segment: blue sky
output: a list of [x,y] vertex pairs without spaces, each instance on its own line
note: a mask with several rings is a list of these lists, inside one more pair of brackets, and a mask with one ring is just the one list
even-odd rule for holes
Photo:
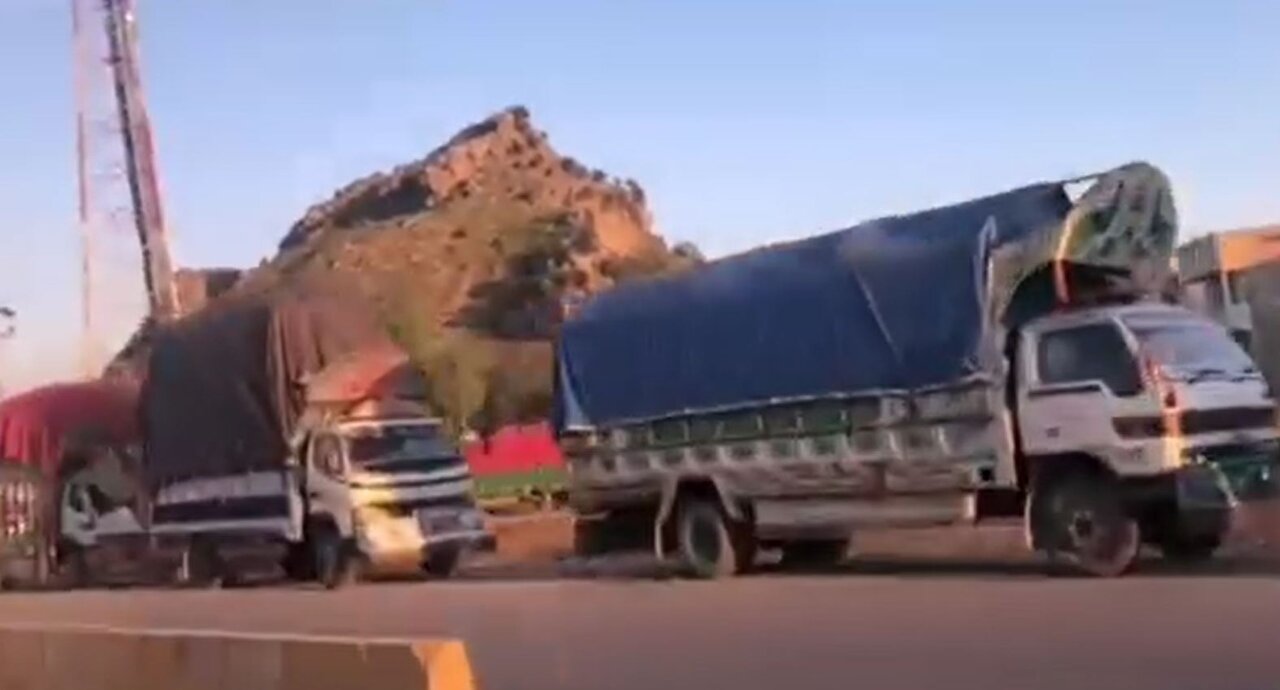
[[[672,239],[692,239],[712,255],[848,224],[859,219],[953,201],[1039,179],[1089,172],[1135,158],[1151,160],[1171,173],[1186,234],[1280,220],[1280,2],[1091,2],[728,0],[138,0],[147,88],[177,259],[183,265],[251,265],[267,254],[304,208],[352,178],[420,156],[461,126],[507,104],[526,103],[559,150],[617,175],[636,178],[646,187],[661,231]],[[78,248],[75,224],[69,0],[0,0],[0,217],[7,248],[0,278],[0,301],[20,310],[19,336],[0,347],[0,384],[11,390],[73,372],[78,334]]]

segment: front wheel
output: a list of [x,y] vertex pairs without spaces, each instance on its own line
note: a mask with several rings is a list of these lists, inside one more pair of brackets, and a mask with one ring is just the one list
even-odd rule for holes
[[423,566],[424,573],[433,578],[446,579],[452,577],[458,570],[462,555],[462,549],[458,547],[448,547],[431,551],[428,555],[427,559]]
[[1051,563],[1064,562],[1087,574],[1102,577],[1118,576],[1130,569],[1136,561],[1141,542],[1138,522],[1125,508],[1118,482],[1106,475],[1076,472],[1055,477],[1041,483],[1032,498],[1031,527],[1039,545],[1046,553]]
[[357,563],[346,542],[335,529],[320,529],[313,536],[311,542],[315,573],[318,580],[327,589],[333,590],[354,583],[357,578]]

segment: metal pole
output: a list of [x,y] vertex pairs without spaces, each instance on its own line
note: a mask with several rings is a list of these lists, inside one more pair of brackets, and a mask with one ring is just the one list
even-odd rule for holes
[[82,322],[81,345],[81,366],[83,374],[90,375],[96,364],[96,336],[94,286],[95,279],[94,264],[93,220],[91,214],[93,194],[89,159],[89,113],[91,106],[91,75],[87,73],[94,61],[88,35],[84,33],[85,21],[83,0],[72,0],[72,19],[76,115],[76,138],[78,209],[78,226],[81,242],[81,316]]
[[156,173],[152,133],[143,98],[136,43],[135,16],[131,0],[103,0],[109,55],[125,153],[128,180],[143,261],[144,276],[152,318],[163,321],[176,316],[178,307],[173,272]]

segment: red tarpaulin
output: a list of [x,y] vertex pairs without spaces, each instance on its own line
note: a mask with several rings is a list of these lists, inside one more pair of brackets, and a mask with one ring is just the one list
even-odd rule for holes
[[564,460],[547,423],[533,425],[504,427],[489,438],[487,446],[484,442],[469,443],[463,451],[474,475],[481,476],[531,472],[546,468],[560,468],[564,466]]
[[67,442],[76,434],[89,434],[106,441],[126,445],[136,441],[139,437],[136,409],[138,394],[136,389],[126,384],[102,381],[56,384],[32,390],[0,401],[0,461],[15,461],[38,468],[50,475],[55,472]]

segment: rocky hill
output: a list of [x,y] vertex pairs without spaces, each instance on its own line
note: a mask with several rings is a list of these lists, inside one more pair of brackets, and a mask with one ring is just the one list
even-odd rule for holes
[[360,286],[382,313],[389,327],[429,375],[436,405],[453,423],[483,430],[506,422],[544,417],[550,409],[550,341],[566,309],[583,296],[634,277],[682,269],[700,260],[695,249],[672,250],[654,232],[643,189],[635,181],[614,179],[557,153],[523,107],[506,110],[467,128],[421,160],[356,181],[307,211],[283,238],[277,258],[245,274],[235,289],[270,289],[280,281],[338,276]]

